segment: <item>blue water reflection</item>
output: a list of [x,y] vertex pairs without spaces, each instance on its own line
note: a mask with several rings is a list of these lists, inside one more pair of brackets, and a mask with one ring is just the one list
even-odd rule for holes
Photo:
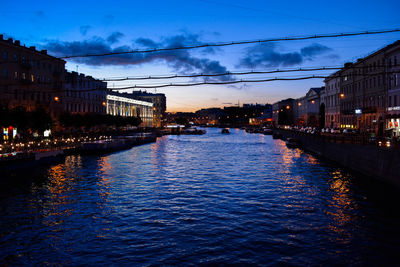
[[362,265],[369,264],[376,265],[389,264],[396,260],[400,244],[399,220],[396,216],[398,199],[389,196],[396,193],[389,187],[350,174],[344,170],[323,162],[300,150],[287,148],[283,141],[259,134],[249,134],[239,129],[231,129],[231,135],[222,135],[218,129],[208,129],[208,134],[201,136],[164,136],[155,143],[104,156],[70,156],[61,164],[4,178],[7,189],[0,190],[0,265],[164,265],[213,264],[290,265]]

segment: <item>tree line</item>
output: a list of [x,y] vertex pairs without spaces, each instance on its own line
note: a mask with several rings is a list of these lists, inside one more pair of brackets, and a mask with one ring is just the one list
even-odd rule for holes
[[[0,106],[0,127],[7,127],[11,126],[18,129],[18,132],[23,132],[36,131],[40,133],[48,129],[53,129],[56,123],[47,111],[42,108],[37,108],[33,111],[27,111],[25,107],[20,106],[10,109],[4,106]],[[79,128],[83,127],[88,128],[99,126],[113,126],[117,127],[128,126],[137,126],[141,124],[141,119],[137,117],[129,117],[115,116],[103,114],[93,114],[89,113],[85,114],[77,114],[63,113],[56,119],[60,126],[65,127]]]

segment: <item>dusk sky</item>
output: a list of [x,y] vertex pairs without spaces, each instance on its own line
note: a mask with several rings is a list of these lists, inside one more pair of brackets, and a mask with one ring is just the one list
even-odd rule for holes
[[[26,45],[48,50],[49,54],[60,57],[68,55],[169,47],[221,42],[251,40],[318,34],[341,33],[400,28],[400,1],[265,1],[255,0],[239,1],[229,0],[157,1],[10,1],[0,0],[0,32],[6,38],[11,37]],[[182,50],[170,52],[125,55],[67,60],[67,69],[100,78],[178,74],[207,73],[218,73],[255,70],[264,71],[287,68],[314,67],[340,67],[346,62],[354,61],[400,39],[400,33],[295,41],[288,41],[263,44],[241,45],[217,48]],[[324,86],[322,78],[302,81],[258,83],[229,85],[186,87],[169,87],[156,90],[167,95],[167,111],[194,111],[201,108],[226,106],[245,103],[270,103],[289,97],[295,98],[304,95],[310,87]],[[328,75],[334,71],[323,72],[272,74],[233,77],[229,76],[219,77],[217,81],[244,79],[263,79],[277,77],[291,77],[315,75]],[[141,84],[151,85],[171,83],[199,82],[202,78],[147,81],[126,81],[109,83],[109,88]]]

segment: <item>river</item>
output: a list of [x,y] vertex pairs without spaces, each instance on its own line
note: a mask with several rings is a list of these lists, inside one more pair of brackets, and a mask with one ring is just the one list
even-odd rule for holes
[[349,172],[328,162],[324,162],[298,149],[288,149],[282,140],[273,140],[271,136],[247,133],[238,129],[231,129],[231,134],[221,134],[219,129],[208,128],[205,135],[163,136],[153,143],[102,156],[69,156],[60,164],[20,172],[1,178],[0,201],[0,265],[107,265],[127,266],[170,265],[297,265],[397,265],[400,246],[399,191],[389,186]]

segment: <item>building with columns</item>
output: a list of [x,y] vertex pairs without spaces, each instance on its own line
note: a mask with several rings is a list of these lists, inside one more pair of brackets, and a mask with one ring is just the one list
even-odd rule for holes
[[153,126],[156,127],[162,127],[162,123],[165,118],[166,106],[166,98],[165,94],[159,93],[152,93],[140,91],[133,91],[132,94],[137,99],[153,103]]
[[151,102],[136,99],[135,95],[130,93],[107,92],[106,101],[106,106],[107,114],[117,116],[131,116],[141,118],[142,122],[140,126],[145,127],[153,127],[153,103]]

